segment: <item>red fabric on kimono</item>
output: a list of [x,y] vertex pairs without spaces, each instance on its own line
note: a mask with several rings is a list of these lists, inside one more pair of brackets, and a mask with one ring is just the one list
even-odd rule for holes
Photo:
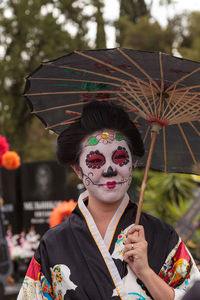
[[37,261],[33,258],[35,257],[33,257],[28,268],[26,275],[27,276],[32,279],[35,280],[39,280],[40,270],[41,272],[41,267],[39,263],[37,263]]
[[160,274],[159,275],[162,279],[172,287],[175,288],[181,285],[185,280],[189,279],[190,275],[190,271],[192,266],[192,261],[190,256],[183,242],[180,242],[180,243],[174,255],[173,254],[169,255],[170,263],[168,264],[166,263],[161,270]]

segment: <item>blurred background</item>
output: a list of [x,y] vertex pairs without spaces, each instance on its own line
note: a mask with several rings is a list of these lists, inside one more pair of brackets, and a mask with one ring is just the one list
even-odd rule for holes
[[[160,51],[200,62],[200,2],[193,0],[188,1],[180,0],[137,0],[45,0],[0,0],[0,135],[6,138],[10,148],[18,153],[22,164],[16,168],[10,170],[3,166],[0,169],[0,204],[1,224],[0,241],[2,245],[0,249],[4,254],[0,255],[0,295],[4,294],[3,299],[15,299],[24,276],[29,262],[43,233],[50,227],[49,218],[52,212],[59,204],[72,199],[76,201],[79,194],[83,188],[81,183],[70,169],[60,167],[56,161],[56,136],[53,132],[45,130],[41,122],[35,117],[30,114],[30,110],[22,95],[25,84],[25,77],[38,67],[42,61],[51,60],[77,49],[91,49],[110,48],[119,46],[128,48],[152,51]],[[150,213],[168,222],[175,227],[184,240],[198,263],[200,259],[200,180],[198,176],[182,174],[166,174],[158,173],[151,171],[149,177],[145,197],[144,209]],[[137,200],[143,174],[143,170],[133,171],[133,181],[130,190]],[[5,238],[9,249],[6,253]]]

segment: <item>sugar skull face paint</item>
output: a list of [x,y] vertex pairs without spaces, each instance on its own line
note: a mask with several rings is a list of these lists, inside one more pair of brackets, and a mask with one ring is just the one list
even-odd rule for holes
[[[106,138],[108,142],[100,142],[100,141],[96,144],[88,145],[88,140],[93,142],[93,136],[91,136],[85,140],[82,144],[82,151],[79,158],[79,165],[81,170],[83,183],[88,191],[89,195],[97,200],[109,203],[114,202],[121,200],[128,189],[131,182],[132,176],[132,159],[130,151],[127,143],[124,138],[117,139],[113,138],[116,134],[113,132],[109,132]],[[102,132],[98,132],[96,136],[102,135]]]

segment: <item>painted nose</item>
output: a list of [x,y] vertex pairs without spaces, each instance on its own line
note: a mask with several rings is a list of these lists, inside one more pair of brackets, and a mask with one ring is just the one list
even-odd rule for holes
[[110,177],[117,176],[117,171],[114,171],[112,167],[110,166],[109,166],[106,172],[103,173],[103,177]]

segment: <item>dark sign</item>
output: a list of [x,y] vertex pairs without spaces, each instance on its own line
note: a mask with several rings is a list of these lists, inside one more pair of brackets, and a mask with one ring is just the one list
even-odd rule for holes
[[14,233],[20,232],[19,231],[22,225],[22,208],[20,204],[20,199],[18,196],[18,185],[17,181],[18,179],[17,174],[17,170],[11,170],[9,171],[3,168],[1,168],[0,173],[0,197],[2,200],[1,212],[2,224],[4,225],[5,231],[10,223],[11,224],[13,228]]
[[43,162],[26,163],[22,164],[20,168],[15,171],[9,171],[1,168],[1,178],[0,194],[4,200],[4,204],[1,209],[3,217],[3,221],[6,228],[10,223],[12,226],[13,233],[19,233],[23,230],[27,231],[31,228],[35,227],[36,232],[42,235],[49,227],[49,216],[53,208],[57,206],[60,202],[72,199],[76,200],[78,196],[77,183],[77,177],[71,168],[63,168],[55,161],[49,161]]
[[69,182],[68,177],[71,171],[70,169],[67,169],[60,166],[55,162],[39,162],[27,164],[22,165],[20,172],[21,197],[23,204],[23,224],[25,231],[29,230],[31,226],[35,227],[36,232],[43,234],[49,227],[49,217],[52,210],[54,208],[62,201],[67,201],[74,197],[77,197],[76,186],[75,184],[73,194],[71,187],[69,189]]

